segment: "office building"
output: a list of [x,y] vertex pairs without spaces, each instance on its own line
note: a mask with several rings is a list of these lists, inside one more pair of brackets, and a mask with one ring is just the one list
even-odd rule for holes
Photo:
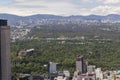
[[49,62],[49,73],[56,73],[57,72],[56,67],[56,63],[52,62]]
[[95,72],[95,65],[89,65],[88,67],[87,65],[87,70],[88,74],[94,74]]
[[83,56],[79,57],[77,57],[76,62],[76,70],[80,72],[80,74],[83,74],[87,72],[87,65],[85,61],[84,60]]
[[96,80],[102,80],[103,78],[103,73],[101,69],[102,68],[97,68],[96,70],[95,68]]
[[11,66],[10,53],[10,28],[11,27],[7,26],[7,20],[0,20],[0,80],[11,80],[11,69],[10,64]]

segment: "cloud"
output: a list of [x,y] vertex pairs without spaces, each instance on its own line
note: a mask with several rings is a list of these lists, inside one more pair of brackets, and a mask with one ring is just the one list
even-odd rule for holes
[[90,2],[92,0],[82,0],[82,2]]
[[49,0],[32,1],[34,0],[14,0],[14,2],[13,0],[14,4],[12,4],[5,6],[0,6],[0,12],[6,13],[4,12],[15,14],[21,15],[25,15],[40,14],[45,14],[43,13],[48,14],[55,14],[59,15],[63,14],[64,15],[74,12],[74,5],[71,5],[73,4],[67,2],[66,0],[66,2],[60,1],[62,2],[58,1],[55,1],[54,3],[54,0],[52,0],[52,2],[46,2]]
[[120,0],[98,0],[104,3],[105,4],[116,4],[120,3]]
[[25,15],[41,14],[47,14],[64,15],[81,15],[98,14],[103,15],[111,13],[119,13],[120,11],[120,6],[118,5],[112,5],[114,4],[118,4],[120,1],[118,0],[13,0],[11,1],[12,3],[0,5],[0,13],[8,13],[13,14],[27,16]]
[[101,5],[96,7],[92,9],[91,8],[91,12],[95,14],[101,15],[114,14],[119,14],[120,10],[120,7],[112,6],[105,5],[103,6]]

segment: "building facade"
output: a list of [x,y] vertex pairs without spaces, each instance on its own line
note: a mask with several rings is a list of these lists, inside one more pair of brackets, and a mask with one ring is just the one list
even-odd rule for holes
[[87,72],[87,65],[85,61],[84,62],[84,58],[85,57],[81,56],[77,58],[76,61],[76,70],[80,72],[80,74],[83,74]]
[[49,73],[56,73],[57,72],[56,67],[56,63],[52,62],[49,62]]
[[7,26],[7,20],[0,20],[0,80],[11,80],[11,67],[10,64],[11,66],[10,53],[10,28],[11,27]]

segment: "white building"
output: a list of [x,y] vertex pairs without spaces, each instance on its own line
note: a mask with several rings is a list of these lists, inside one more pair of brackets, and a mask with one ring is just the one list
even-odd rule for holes
[[67,71],[63,71],[63,72],[66,77],[70,77],[70,72],[66,70]]
[[102,73],[101,68],[97,68],[95,71],[96,77],[97,80],[103,80],[103,71]]
[[61,76],[57,76],[57,77],[53,79],[55,80],[67,80],[67,77]]

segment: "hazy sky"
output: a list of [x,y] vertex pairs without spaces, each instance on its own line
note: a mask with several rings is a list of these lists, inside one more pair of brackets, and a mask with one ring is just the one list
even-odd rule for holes
[[119,14],[120,12],[120,0],[0,0],[0,13],[7,13],[19,15],[26,16],[26,15],[41,14],[51,14],[67,16],[70,15],[88,15],[93,14],[100,15],[115,14]]

